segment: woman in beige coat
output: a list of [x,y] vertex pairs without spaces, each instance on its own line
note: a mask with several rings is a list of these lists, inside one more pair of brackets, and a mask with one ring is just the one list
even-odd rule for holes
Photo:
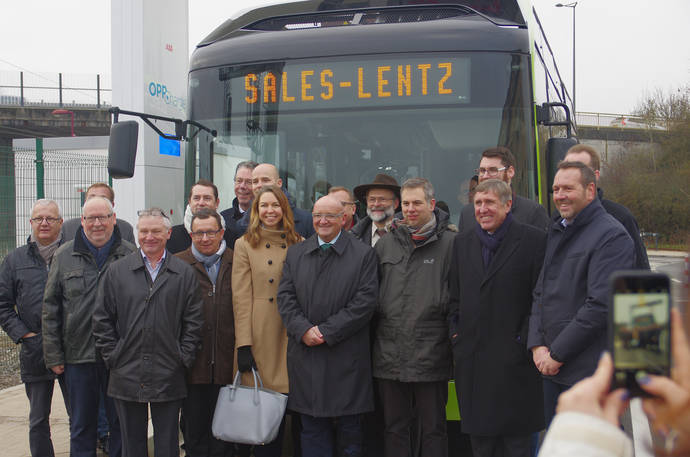
[[[250,222],[246,233],[235,242],[232,275],[233,307],[235,318],[235,346],[237,350],[237,366],[242,375],[242,385],[253,385],[252,367],[256,368],[266,388],[288,394],[287,353],[287,333],[277,309],[277,292],[288,247],[303,240],[294,228],[293,214],[284,192],[278,186],[265,186],[259,192],[251,205]],[[281,456],[283,428],[282,423],[279,434],[274,442],[254,447],[254,457]]]

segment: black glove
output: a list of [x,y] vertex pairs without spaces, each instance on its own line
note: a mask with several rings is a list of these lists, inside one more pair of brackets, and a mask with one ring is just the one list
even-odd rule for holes
[[247,345],[238,348],[237,354],[238,364],[238,370],[243,373],[251,371],[252,368],[256,369],[256,364],[251,351],[251,346]]

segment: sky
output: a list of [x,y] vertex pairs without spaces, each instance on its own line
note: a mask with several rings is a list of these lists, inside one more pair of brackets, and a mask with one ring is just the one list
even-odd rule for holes
[[[578,111],[621,114],[631,113],[641,99],[658,89],[668,92],[690,84],[690,47],[684,34],[690,14],[690,0],[579,0],[576,9],[576,103]],[[118,0],[22,0],[3,3],[1,10],[4,19],[0,35],[0,86],[6,78],[1,73],[22,71],[37,73],[47,72],[71,74],[110,74],[110,2]],[[534,4],[555,54],[561,75],[570,90],[572,86],[572,9],[554,7],[558,0],[533,0]],[[189,51],[217,26],[243,9],[270,2],[270,0],[189,0]]]

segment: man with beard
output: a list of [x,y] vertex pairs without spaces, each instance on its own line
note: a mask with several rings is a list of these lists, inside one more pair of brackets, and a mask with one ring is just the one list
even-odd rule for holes
[[372,183],[360,185],[354,188],[354,194],[360,202],[365,202],[367,206],[367,216],[361,220],[351,229],[351,233],[360,240],[374,247],[379,239],[390,230],[390,224],[400,201],[400,187],[394,178],[385,174],[377,174]]
[[[512,178],[516,175],[515,164],[515,159],[512,153],[508,148],[500,146],[483,150],[478,170],[475,170],[480,183],[490,179],[499,179],[512,186]],[[534,201],[527,198],[516,195],[513,189],[511,213],[517,221],[546,231],[551,222],[545,208]],[[475,224],[474,205],[470,204],[463,207],[458,224],[459,233],[468,230],[472,230]]]

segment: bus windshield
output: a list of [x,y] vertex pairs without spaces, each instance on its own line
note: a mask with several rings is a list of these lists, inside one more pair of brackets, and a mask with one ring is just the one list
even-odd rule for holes
[[514,188],[517,193],[530,197],[536,195],[535,144],[532,117],[529,62],[527,55],[492,52],[398,54],[258,63],[207,68],[191,71],[189,82],[190,118],[218,132],[214,140],[201,133],[189,144],[188,151],[198,159],[197,177],[210,177],[219,186],[221,206],[228,207],[234,195],[232,183],[236,164],[245,160],[275,163],[289,192],[299,207],[307,209],[332,186],[354,187],[372,181],[377,173],[388,173],[401,183],[410,177],[423,176],[434,184],[436,200],[446,201],[454,223],[463,205],[467,203],[467,187],[484,149],[499,145],[509,146],[517,161]]

